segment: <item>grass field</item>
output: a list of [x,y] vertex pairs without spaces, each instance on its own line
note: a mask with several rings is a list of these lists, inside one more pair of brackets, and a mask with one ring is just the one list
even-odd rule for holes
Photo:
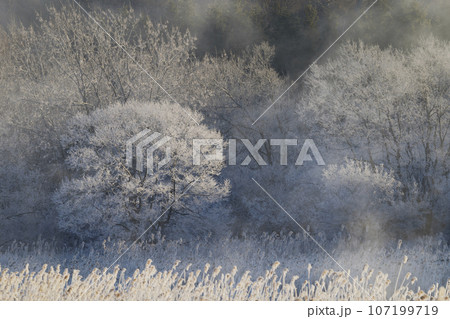
[[[450,300],[450,279],[445,286],[434,285],[427,290],[409,288],[418,280],[409,273],[400,277],[400,271],[395,282],[391,282],[387,274],[380,272],[376,274],[366,265],[360,275],[351,278],[348,273],[331,270],[325,270],[317,281],[306,280],[302,283],[297,283],[299,276],[292,276],[290,280],[286,280],[288,269],[280,270],[280,262],[275,262],[263,277],[251,278],[249,270],[237,279],[237,267],[228,273],[223,273],[220,266],[212,270],[207,263],[203,270],[191,270],[189,265],[184,269],[178,270],[179,261],[169,270],[159,272],[149,259],[144,269],[135,271],[131,276],[126,276],[126,270],[117,266],[110,272],[95,269],[84,279],[77,270],[72,271],[62,270],[59,265],[55,268],[44,265],[39,272],[30,272],[28,265],[21,272],[11,272],[6,269],[1,269],[0,282],[0,300],[284,300],[288,301],[299,300],[440,300]],[[395,284],[396,288],[392,295],[388,295],[388,287]]]

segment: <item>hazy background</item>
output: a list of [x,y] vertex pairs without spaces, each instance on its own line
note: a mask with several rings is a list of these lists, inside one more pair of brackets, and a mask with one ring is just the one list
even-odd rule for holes
[[[118,9],[126,7],[131,7],[149,16],[152,21],[168,22],[184,30],[189,29],[197,38],[197,53],[201,55],[206,53],[217,54],[225,50],[237,53],[254,44],[267,41],[277,49],[273,64],[278,72],[294,77],[302,71],[357,18],[373,1],[366,0],[220,0],[81,0],[78,2],[86,8]],[[363,19],[356,24],[345,37],[345,39],[361,39],[367,44],[377,44],[383,47],[390,46],[401,48],[407,48],[417,40],[420,34],[426,34],[431,31],[434,35],[449,40],[450,22],[448,18],[450,11],[450,2],[445,0],[379,0]],[[71,0],[0,0],[0,20],[3,27],[16,18],[27,25],[35,22],[35,11],[45,13],[44,6],[63,4]]]

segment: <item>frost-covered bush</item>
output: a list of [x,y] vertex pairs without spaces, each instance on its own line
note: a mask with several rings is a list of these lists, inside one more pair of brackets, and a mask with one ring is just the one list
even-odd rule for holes
[[383,238],[408,238],[408,231],[419,225],[419,208],[410,203],[405,203],[399,200],[402,196],[402,185],[396,178],[392,171],[381,166],[372,166],[366,162],[347,160],[343,165],[329,165],[323,172],[323,192],[324,196],[317,212],[317,221],[321,220],[328,224],[328,229],[344,227],[350,235],[362,239],[367,239],[379,241]]
[[[71,120],[61,141],[67,155],[66,162],[67,168],[72,171],[72,176],[64,181],[53,197],[59,213],[59,224],[62,230],[73,233],[83,238],[109,237],[125,239],[136,239],[154,222],[154,227],[149,233],[157,229],[167,229],[177,214],[201,220],[202,214],[206,214],[211,203],[216,203],[228,194],[229,189],[228,182],[220,182],[217,178],[223,168],[223,163],[216,161],[205,162],[204,165],[193,165],[192,154],[192,139],[197,138],[213,138],[220,139],[221,135],[203,125],[197,125],[188,117],[180,106],[171,104],[129,102],[124,106],[119,104],[93,112],[89,115],[79,114]],[[126,166],[126,141],[144,129],[160,133],[171,138],[162,148],[163,153],[155,152],[155,163],[159,162],[166,147],[171,148],[171,161],[151,174],[135,170]],[[202,116],[192,113],[200,121]],[[194,232],[199,229],[183,230]]]

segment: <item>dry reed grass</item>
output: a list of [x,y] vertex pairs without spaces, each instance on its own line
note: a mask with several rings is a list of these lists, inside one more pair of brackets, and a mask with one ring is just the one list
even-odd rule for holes
[[376,276],[367,264],[359,276],[351,278],[344,272],[325,270],[317,281],[305,280],[303,284],[297,283],[299,276],[292,276],[290,280],[287,279],[288,269],[277,270],[281,263],[275,262],[270,270],[267,270],[265,275],[252,280],[249,270],[237,279],[237,270],[235,266],[230,273],[222,273],[220,266],[212,270],[207,263],[203,270],[190,271],[190,265],[178,272],[179,261],[169,270],[159,272],[149,259],[144,269],[135,271],[132,276],[125,276],[126,269],[117,266],[110,272],[95,269],[84,279],[76,269],[71,274],[67,269],[63,270],[59,265],[55,268],[44,265],[39,272],[30,272],[28,264],[21,272],[11,272],[7,269],[0,269],[0,300],[292,300],[450,300],[450,279],[445,286],[434,285],[427,291],[411,288],[418,279],[407,273],[401,280],[400,273],[397,277],[397,289],[388,297],[388,288],[391,283],[387,274],[380,272]]

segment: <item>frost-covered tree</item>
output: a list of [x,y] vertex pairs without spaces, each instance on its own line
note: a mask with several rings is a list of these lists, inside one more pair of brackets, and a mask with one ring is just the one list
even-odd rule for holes
[[[62,230],[74,233],[82,238],[94,238],[99,236],[126,239],[136,239],[154,222],[154,227],[149,233],[159,230],[166,230],[178,215],[186,215],[201,220],[213,203],[217,203],[228,194],[229,186],[227,181],[219,181],[218,177],[224,165],[221,161],[205,161],[200,165],[193,165],[193,154],[192,141],[196,138],[208,138],[221,139],[221,134],[202,125],[198,126],[186,115],[180,106],[166,103],[146,103],[130,102],[125,105],[118,104],[104,109],[95,111],[88,115],[80,114],[71,120],[62,139],[63,146],[67,153],[66,165],[72,172],[72,176],[64,181],[53,197],[59,213],[59,224]],[[161,148],[171,147],[171,159],[169,163],[150,174],[126,167],[126,141],[144,129],[172,138]],[[155,164],[163,157],[156,152]],[[194,114],[200,120],[200,114]]]
[[[196,93],[205,104],[200,109],[205,116],[206,121],[221,131],[225,138],[238,139],[236,146],[236,165],[226,167],[224,173],[233,185],[231,200],[234,216],[234,231],[240,233],[280,230],[280,225],[291,225],[292,221],[286,220],[264,195],[261,190],[250,178],[254,177],[265,185],[276,185],[271,191],[276,198],[291,208],[290,204],[294,205],[294,198],[298,199],[298,195],[291,195],[293,189],[300,191],[298,187],[306,170],[297,170],[292,167],[280,166],[280,147],[270,145],[269,140],[275,138],[284,138],[299,139],[300,145],[296,148],[291,146],[288,155],[290,164],[294,164],[304,138],[309,138],[304,133],[295,116],[294,104],[290,102],[290,94],[284,95],[270,111],[253,125],[254,121],[270,106],[288,86],[286,79],[280,76],[272,66],[275,48],[264,42],[248,49],[240,55],[227,53],[214,57],[207,56],[200,64],[194,77],[201,83],[201,90]],[[258,151],[266,166],[257,165],[253,157],[248,165],[240,165],[250,154],[240,139],[245,139],[253,145],[262,139],[266,140]]]
[[402,196],[399,200],[406,201],[414,199],[425,215],[437,217],[441,222],[434,224],[435,231],[448,223],[449,196],[450,106],[450,47],[449,43],[430,38],[422,41],[420,45],[407,52],[398,51],[391,49],[382,50],[376,47],[353,43],[349,43],[341,47],[336,57],[323,65],[315,65],[307,79],[305,100],[299,107],[299,112],[304,116],[308,115],[316,130],[330,144],[346,150],[348,156],[368,162],[373,169],[379,164],[393,170],[395,178],[402,183]]
[[123,103],[130,99],[162,100],[168,97],[148,75],[149,74],[168,91],[184,101],[188,86],[179,86],[189,73],[189,60],[193,55],[195,38],[187,32],[182,32],[165,24],[154,23],[144,16],[136,13],[130,8],[117,12],[94,10],[89,14],[101,25],[102,29],[76,5],[69,4],[57,9],[53,7],[48,8],[48,17],[40,19],[38,34],[44,36],[52,56],[50,62],[58,68],[60,72],[72,82],[78,94],[78,102],[88,111],[117,101]]

